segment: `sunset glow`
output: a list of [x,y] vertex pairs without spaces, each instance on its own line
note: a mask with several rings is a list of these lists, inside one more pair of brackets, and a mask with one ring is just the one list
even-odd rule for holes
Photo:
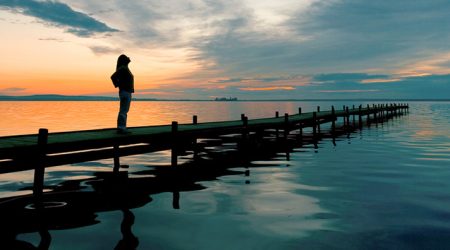
[[[151,98],[172,98],[203,99],[210,96],[235,96],[241,99],[264,98],[334,98],[333,93],[350,93],[348,87],[358,93],[367,93],[366,84],[377,84],[377,91],[383,96],[407,98],[423,97],[425,86],[434,85],[433,92],[425,93],[427,97],[447,98],[441,94],[449,90],[450,69],[450,37],[441,35],[443,28],[435,29],[435,24],[448,23],[448,15],[440,15],[440,8],[423,10],[421,22],[408,16],[416,14],[414,8],[421,9],[419,4],[408,4],[408,9],[393,8],[389,3],[373,3],[367,0],[364,6],[347,1],[309,0],[296,1],[286,0],[280,2],[247,0],[243,1],[173,1],[165,2],[140,0],[129,3],[125,8],[120,2],[96,3],[87,0],[29,1],[6,1],[0,2],[0,34],[2,38],[0,78],[0,95],[23,95],[46,94],[115,96],[116,92],[108,78],[114,71],[118,55],[124,53],[131,58],[130,68],[136,79],[136,96]],[[393,28],[389,21],[390,15],[405,18]],[[420,26],[423,35],[401,26],[408,27]],[[255,96],[249,92],[264,92],[264,96]],[[367,40],[366,34],[371,34],[377,39]],[[329,13],[339,13],[331,21]],[[410,88],[406,97],[402,88]],[[345,78],[329,78],[345,74]],[[387,19],[378,19],[381,12]],[[422,37],[437,37],[425,41]],[[352,86],[345,86],[342,82],[350,82]],[[321,80],[326,75],[327,81]]]

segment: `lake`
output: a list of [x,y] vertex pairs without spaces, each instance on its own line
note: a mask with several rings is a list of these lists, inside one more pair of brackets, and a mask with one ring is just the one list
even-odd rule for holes
[[[217,157],[205,156],[203,160],[193,162],[189,156],[181,157],[181,170],[170,170],[170,151],[122,157],[120,163],[129,165],[119,177],[112,174],[113,159],[46,168],[45,185],[47,191],[61,192],[55,199],[69,203],[86,202],[79,210],[46,213],[47,226],[38,230],[31,221],[35,217],[18,217],[16,231],[5,236],[0,245],[13,244],[30,247],[48,246],[52,249],[306,249],[449,249],[450,242],[450,102],[410,102],[410,113],[336,138],[335,144],[331,139],[324,138],[316,146],[307,144],[294,149],[287,161],[285,154],[276,151],[251,158],[237,158],[224,152],[232,149],[232,145],[223,145]],[[301,106],[304,112],[314,111],[320,105],[322,110],[329,110],[332,106],[367,104],[363,102],[328,101],[308,102],[293,101],[277,102],[133,102],[129,115],[128,126],[138,126],[192,122],[192,115],[197,115],[199,122],[222,120],[238,120],[243,112],[251,119],[274,116],[275,112],[295,114]],[[37,133],[39,128],[47,128],[52,132],[115,127],[118,108],[118,102],[0,102],[2,113],[0,136]],[[31,193],[33,171],[0,175],[0,198],[6,200]],[[2,232],[8,232],[9,228],[2,228]]]

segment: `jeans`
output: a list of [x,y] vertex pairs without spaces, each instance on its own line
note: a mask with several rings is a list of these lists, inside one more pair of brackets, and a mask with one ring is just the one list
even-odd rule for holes
[[119,90],[120,105],[120,109],[118,115],[117,124],[117,128],[121,130],[126,130],[127,116],[130,106],[132,94],[129,92],[121,90],[120,92]]

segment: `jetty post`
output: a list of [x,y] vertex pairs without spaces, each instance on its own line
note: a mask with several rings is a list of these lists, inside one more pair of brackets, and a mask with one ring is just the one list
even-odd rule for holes
[[244,115],[243,113],[241,117],[242,119],[242,138],[244,143],[246,143],[246,142],[248,135],[248,117]]
[[363,124],[362,126],[362,105],[359,105],[358,110],[358,122],[359,128],[362,128]]
[[[317,122],[317,131],[319,135],[321,133],[320,122]],[[320,106],[317,106],[317,113],[320,113]]]
[[35,201],[35,206],[39,208],[42,203],[42,200],[44,184],[45,164],[47,148],[48,138],[48,129],[43,128],[39,129],[37,147],[37,164],[34,173],[34,177],[33,194]]
[[[197,139],[195,136],[192,140],[193,152],[193,157],[194,159],[198,159],[198,150]],[[192,121],[193,125],[197,125],[198,123],[198,119],[197,115],[193,115],[193,120],[192,118],[193,122]]]
[[171,128],[171,166],[173,167],[177,167],[178,149],[177,135],[178,131],[178,122],[176,121],[172,121]]
[[354,128],[356,124],[355,121],[355,112],[354,114],[355,109],[355,105],[352,105],[352,109],[353,115],[352,116],[353,124]]
[[[346,124],[346,120],[344,115],[343,118],[342,116],[344,127]],[[343,112],[345,112],[346,107],[347,106],[343,105],[343,110],[342,108]]]
[[374,110],[373,114],[373,118],[375,121],[375,123],[378,123],[377,112],[378,114],[378,109],[376,105],[374,103],[372,106]]
[[193,118],[193,123],[195,126],[198,122],[198,118],[197,115],[194,115]]
[[332,117],[332,124],[331,129],[332,127],[332,133],[333,137],[334,137],[336,130],[336,124],[335,126],[336,121],[335,110],[334,106],[331,107]]
[[113,172],[116,173],[119,171],[120,167],[120,162],[119,145],[117,144],[116,143],[113,147],[113,157],[114,161]]
[[313,112],[313,119],[312,123],[313,123],[312,125],[313,129],[313,133],[314,141],[317,137],[317,133],[316,129],[317,121],[317,113],[315,112]]
[[289,114],[287,113],[285,113],[284,118],[284,141],[286,154],[286,158],[288,161],[290,160],[290,156],[288,143],[289,127]]
[[[276,136],[277,141],[279,137],[279,131],[278,126],[275,130]],[[279,111],[276,111],[275,113],[275,117],[278,118],[279,118]]]
[[350,107],[346,106],[344,119],[348,120],[347,121],[347,125],[346,127],[347,131],[350,130],[350,121],[349,108]]
[[[303,132],[303,127],[302,122],[299,122],[299,134],[300,138],[302,138]],[[298,114],[301,115],[302,113],[302,109],[300,106],[298,109]]]

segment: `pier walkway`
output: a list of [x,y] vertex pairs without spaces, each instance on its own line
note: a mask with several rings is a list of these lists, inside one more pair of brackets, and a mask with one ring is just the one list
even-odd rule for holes
[[[106,129],[50,133],[45,129],[40,129],[38,134],[0,137],[0,174],[16,172],[27,170],[34,170],[33,193],[37,201],[41,199],[43,193],[45,168],[49,167],[110,158],[114,159],[114,172],[118,172],[120,167],[120,157],[125,156],[167,150],[171,150],[171,166],[177,166],[178,156],[188,150],[192,150],[195,158],[201,148],[197,143],[198,139],[207,139],[234,140],[243,149],[256,146],[249,141],[265,142],[273,138],[286,144],[288,137],[292,131],[297,130],[297,138],[303,139],[303,128],[311,128],[310,138],[317,140],[322,134],[320,125],[324,123],[331,123],[330,135],[336,136],[336,122],[340,117],[343,122],[343,127],[348,129],[355,126],[362,127],[364,123],[381,120],[406,112],[409,108],[408,104],[375,104],[370,106],[354,108],[344,107],[340,110],[333,109],[326,111],[321,111],[319,106],[316,112],[303,113],[300,107],[297,114],[279,116],[278,111],[273,118],[249,119],[243,113],[240,120],[197,123],[197,116],[193,116],[193,122],[189,124],[179,124],[174,121],[171,125],[136,127],[130,128],[131,134],[117,134],[116,129]],[[350,116],[353,116],[353,123],[350,125]],[[289,151],[286,146],[287,157],[289,158]]]

